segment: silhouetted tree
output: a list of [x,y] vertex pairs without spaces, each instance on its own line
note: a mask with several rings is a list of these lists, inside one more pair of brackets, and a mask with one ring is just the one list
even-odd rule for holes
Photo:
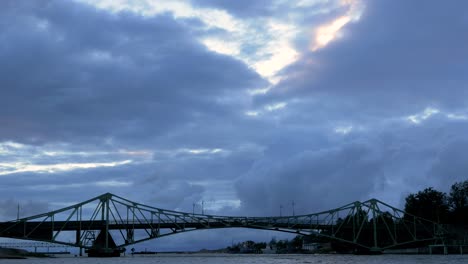
[[294,251],[301,251],[303,243],[303,236],[301,235],[297,235],[290,243],[293,250]]
[[270,242],[269,241],[268,246],[271,248],[269,249],[274,249],[272,248],[276,247],[277,242],[275,238],[272,238]]
[[451,219],[451,223],[468,225],[468,180],[452,184],[448,199],[451,210],[452,215]]
[[262,249],[264,249],[268,246],[267,245],[265,242],[261,242],[259,243],[255,243],[254,245],[255,253],[262,253]]
[[[416,216],[437,222],[444,223],[447,219],[448,213],[449,211],[448,200],[445,193],[435,190],[432,188],[427,188],[415,194],[411,194],[406,197],[405,212]],[[409,216],[405,215],[405,218],[410,218]]]
[[288,244],[289,244],[288,240],[279,240],[278,242],[277,240],[276,247],[276,253],[288,253]]

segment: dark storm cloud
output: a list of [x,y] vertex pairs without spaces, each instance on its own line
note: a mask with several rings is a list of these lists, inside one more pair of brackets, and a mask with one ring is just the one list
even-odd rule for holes
[[466,106],[467,88],[466,90],[467,76],[465,70],[468,66],[468,34],[468,19],[465,11],[468,7],[466,1],[452,1],[448,3],[437,1],[365,1],[366,10],[358,22],[346,25],[343,31],[343,36],[322,49],[312,53],[306,53],[300,61],[283,72],[287,79],[276,87],[270,95],[275,99],[312,97],[323,99],[324,103],[341,105],[344,112],[360,109],[358,113],[349,113],[352,117],[409,113],[419,111],[429,105],[451,109]]
[[[163,208],[191,211],[193,203],[198,203],[203,199],[204,191],[208,197],[214,195],[220,199],[236,199],[234,191],[231,186],[233,180],[250,168],[254,159],[260,156],[262,151],[254,147],[245,146],[240,149],[228,150],[221,150],[215,153],[210,152],[198,154],[187,152],[168,151],[154,154],[154,158],[147,158],[130,157],[120,153],[104,155],[94,155],[88,156],[74,155],[70,156],[64,155],[59,158],[45,157],[35,146],[36,152],[32,154],[41,158],[34,159],[33,163],[42,166],[53,166],[57,163],[88,164],[108,163],[114,161],[123,161],[131,158],[135,159],[130,163],[113,167],[103,167],[57,171],[51,173],[46,167],[42,171],[20,172],[1,175],[2,182],[0,189],[3,197],[27,197],[33,199],[38,199],[45,196],[52,201],[75,203],[108,192],[142,203]],[[29,157],[24,154],[8,161],[13,164]],[[227,190],[227,193],[222,193],[223,188]],[[217,182],[221,182],[222,186],[217,186]],[[1,160],[5,156],[0,155],[0,161]],[[206,188],[204,184],[209,184]],[[215,189],[216,194],[212,194]]]
[[79,169],[71,171],[45,172],[40,173],[36,172],[18,173],[0,176],[2,183],[0,187],[3,197],[25,197],[36,200],[47,199],[47,200],[62,203],[77,203],[91,198],[107,192],[111,192],[124,195],[133,187],[133,183],[138,176],[137,172],[141,167],[128,165],[111,168]]
[[[243,109],[249,100],[242,98],[247,90],[263,86],[265,82],[245,65],[226,56],[208,52],[195,38],[189,26],[194,25],[193,21],[176,21],[170,14],[146,18],[128,13],[113,14],[77,3],[57,1],[5,1],[0,11],[0,85],[2,89],[0,119],[0,141],[8,140],[32,144],[40,143],[48,151],[62,151],[69,154],[46,155],[43,148],[28,145],[18,148],[6,147],[7,154],[0,156],[0,162],[45,165],[76,163],[103,163],[134,159],[126,154],[116,153],[120,149],[143,148],[150,151],[176,151],[181,148],[238,148],[238,143],[230,137],[235,131],[234,123],[242,121]],[[124,166],[70,170],[54,172],[21,172],[2,176],[2,198],[27,197],[33,199],[45,199],[62,203],[76,203],[106,192],[112,192],[135,201],[170,209],[180,208],[191,209],[192,203],[199,200],[205,187],[188,182],[208,178],[216,172],[216,178],[233,179],[249,167],[252,162],[246,152],[240,151],[228,157],[215,155],[203,158],[171,157],[165,159],[158,156],[153,162],[130,164]]]
[[[468,140],[464,137],[460,137],[457,139],[453,139],[446,144],[442,145],[440,151],[436,157],[433,165],[428,173],[429,178],[434,179],[434,185],[446,192],[450,191],[447,182],[451,184],[464,181],[468,179],[468,158],[464,153],[468,146]],[[465,128],[462,132],[467,133]]]
[[0,121],[5,125],[0,134],[1,139],[25,142],[70,141],[100,141],[104,138],[146,138],[165,134],[168,130],[196,120],[200,117],[209,119],[213,116],[231,116],[233,107],[239,108],[244,103],[226,106],[223,99],[241,94],[247,89],[251,89],[262,84],[261,78],[239,62],[224,56],[210,53],[194,39],[190,32],[170,16],[161,16],[146,18],[126,13],[111,14],[82,5],[63,1],[19,2],[2,8],[0,21],[2,45],[0,49],[0,85],[2,89]]
[[236,186],[245,214],[268,215],[279,214],[280,206],[283,205],[283,214],[292,214],[292,201],[294,201],[296,213],[310,213],[335,208],[353,201],[376,198],[402,208],[405,195],[429,187],[433,187],[446,191],[452,183],[466,179],[465,171],[468,160],[461,154],[467,143],[464,137],[468,131],[468,123],[434,117],[421,124],[415,125],[403,120],[387,124],[381,124],[363,131],[352,132],[348,135],[330,135],[328,140],[318,144],[303,143],[301,137],[295,137],[293,132],[290,138],[281,140],[267,149],[264,156],[257,161],[248,172],[238,180]]
[[165,208],[177,208],[180,210],[189,211],[193,210],[193,203],[199,203],[203,200],[207,201],[212,196],[217,200],[227,199],[228,200],[236,199],[234,189],[232,185],[236,178],[241,175],[251,167],[255,159],[263,154],[260,150],[253,148],[243,148],[219,153],[201,154],[180,154],[176,157],[161,157],[156,153],[154,160],[151,164],[142,165],[135,167],[135,173],[138,177],[133,178],[135,181],[133,187],[140,190],[141,195],[137,195],[131,192],[128,193],[136,200],[140,200],[152,205]]
[[239,180],[237,187],[245,209],[251,213],[258,212],[259,208],[264,208],[260,211],[266,215],[278,215],[280,206],[284,207],[283,215],[292,215],[292,200],[297,205],[296,212],[303,213],[310,213],[314,211],[330,209],[349,202],[353,199],[358,200],[365,199],[367,194],[373,190],[374,180],[382,174],[382,159],[375,149],[364,143],[353,143],[334,148],[299,152],[294,156],[271,160],[264,160],[255,165],[249,173]]

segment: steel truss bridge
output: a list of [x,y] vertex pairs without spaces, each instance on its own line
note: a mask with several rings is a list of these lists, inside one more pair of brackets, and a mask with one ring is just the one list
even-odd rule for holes
[[126,246],[153,239],[180,233],[198,230],[221,228],[247,228],[278,231],[310,236],[339,243],[355,250],[366,252],[381,252],[387,249],[425,245],[443,239],[446,233],[440,224],[414,216],[380,201],[373,199],[363,202],[355,202],[327,211],[303,215],[271,217],[239,217],[196,214],[162,209],[137,203],[109,193],[91,199],[62,209],[7,222],[0,222],[0,237],[39,241],[60,244],[85,249],[89,256],[119,256]]

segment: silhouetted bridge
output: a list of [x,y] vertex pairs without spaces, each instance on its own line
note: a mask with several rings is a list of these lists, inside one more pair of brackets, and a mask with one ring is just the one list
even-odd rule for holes
[[0,237],[4,237],[49,242],[78,247],[86,250],[89,256],[119,256],[126,246],[152,239],[184,232],[206,229],[225,228],[248,228],[286,232],[304,235],[310,235],[342,243],[355,250],[367,252],[381,252],[386,249],[402,247],[420,246],[444,238],[445,232],[441,225],[406,213],[389,205],[374,199],[363,202],[354,202],[338,208],[313,214],[275,217],[239,217],[196,214],[162,209],[140,204],[112,194],[108,193],[72,206],[38,215],[0,223]]

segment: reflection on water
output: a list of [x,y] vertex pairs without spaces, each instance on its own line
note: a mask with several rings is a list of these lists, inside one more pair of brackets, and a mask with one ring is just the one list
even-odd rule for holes
[[166,264],[216,264],[220,263],[225,264],[251,263],[274,264],[305,263],[327,264],[338,263],[348,264],[352,263],[373,264],[395,264],[416,263],[429,264],[450,263],[455,264],[464,263],[468,263],[468,255],[380,255],[374,256],[340,255],[240,255],[218,254],[158,254],[158,255],[112,258],[62,257],[42,259],[8,260],[1,260],[2,264],[16,263],[39,264],[53,263],[78,264],[76,263],[85,264],[89,263],[102,264],[108,263],[127,264],[157,263]]

